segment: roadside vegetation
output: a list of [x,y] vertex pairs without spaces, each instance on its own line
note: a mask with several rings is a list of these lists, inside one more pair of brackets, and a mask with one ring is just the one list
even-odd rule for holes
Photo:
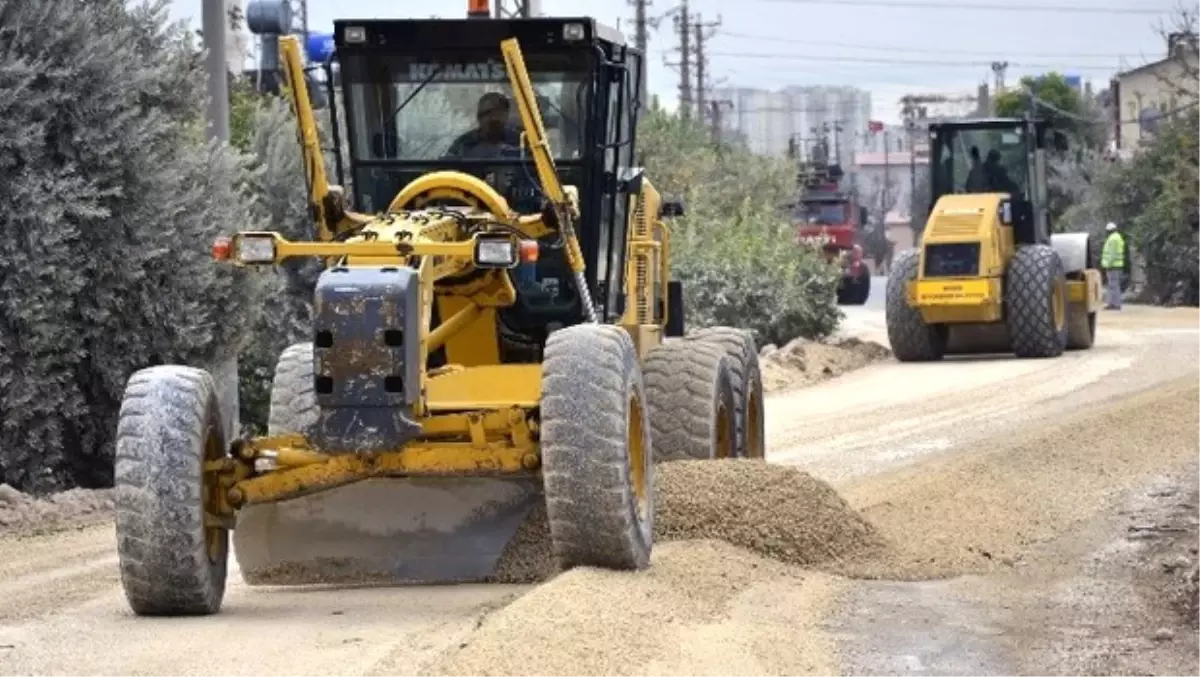
[[[270,380],[278,354],[289,344],[308,339],[312,286],[318,271],[312,263],[291,265],[278,273],[241,271],[211,262],[212,239],[232,228],[273,228],[291,237],[311,236],[296,128],[286,101],[256,96],[247,82],[234,83],[231,104],[231,144],[206,142],[203,59],[198,36],[168,21],[168,2],[42,0],[37,3],[0,0],[0,162],[6,174],[0,188],[0,412],[0,482],[35,494],[70,487],[110,486],[116,418],[127,378],[136,369],[162,363],[186,363],[221,372],[237,364],[242,429],[261,432],[266,422]],[[663,194],[685,198],[691,212],[678,222],[672,260],[687,289],[688,323],[693,326],[721,323],[751,327],[763,343],[829,333],[837,322],[833,273],[810,252],[799,250],[780,205],[794,182],[787,167],[738,149],[713,148],[701,128],[655,109],[642,124],[643,159]]]

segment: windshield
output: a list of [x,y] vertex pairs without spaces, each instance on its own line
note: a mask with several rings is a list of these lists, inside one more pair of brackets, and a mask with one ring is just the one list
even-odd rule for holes
[[1025,129],[1019,125],[1009,128],[943,130],[937,140],[939,169],[934,196],[950,193],[979,193],[1002,192],[1025,198],[1028,181],[1028,148]]
[[826,202],[803,202],[798,205],[796,212],[796,218],[804,225],[838,225],[845,224],[848,219],[846,203]]
[[[411,54],[348,54],[342,57],[343,76],[346,80],[354,159],[361,161],[465,161],[521,158],[521,121],[499,49]],[[589,77],[588,54],[576,51],[524,55],[525,61],[541,109],[552,154],[558,159],[573,159],[581,157]]]

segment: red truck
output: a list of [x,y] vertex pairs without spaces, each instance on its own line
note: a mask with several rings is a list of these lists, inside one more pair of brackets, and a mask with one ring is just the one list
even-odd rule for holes
[[871,284],[870,271],[863,258],[863,250],[858,241],[867,219],[867,209],[858,204],[853,193],[841,189],[843,174],[840,166],[836,165],[818,165],[802,168],[805,186],[803,194],[794,207],[799,242],[822,248],[828,261],[840,261],[843,273],[837,292],[838,304],[864,305],[869,297]]

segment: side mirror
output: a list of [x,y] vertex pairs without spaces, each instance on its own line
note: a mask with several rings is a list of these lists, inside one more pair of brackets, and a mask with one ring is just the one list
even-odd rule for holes
[[1053,142],[1055,150],[1059,152],[1065,152],[1069,150],[1069,141],[1066,135],[1060,131],[1055,131],[1053,134]]
[[685,209],[684,202],[680,199],[676,200],[668,199],[664,199],[660,205],[659,214],[659,218],[664,219],[681,217],[685,215]]

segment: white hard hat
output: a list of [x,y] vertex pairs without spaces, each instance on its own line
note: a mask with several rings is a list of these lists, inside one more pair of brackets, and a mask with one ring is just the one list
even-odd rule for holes
[[1113,231],[1117,229],[1117,225],[1113,222],[1109,222],[1106,227],[1107,232],[1108,231]]

